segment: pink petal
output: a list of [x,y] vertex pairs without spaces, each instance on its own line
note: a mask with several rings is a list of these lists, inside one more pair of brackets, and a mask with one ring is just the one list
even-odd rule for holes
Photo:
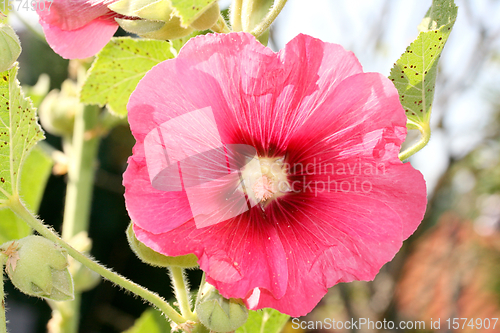
[[[216,286],[224,296],[244,298],[250,309],[272,307],[294,316],[307,314],[333,284],[355,280],[371,280],[386,262],[391,260],[405,239],[415,230],[425,211],[425,184],[421,175],[408,164],[402,164],[396,156],[406,133],[404,112],[392,83],[378,74],[364,74],[354,55],[339,46],[325,43],[307,36],[298,36],[279,53],[272,53],[247,33],[195,37],[185,45],[177,58],[157,65],[141,81],[129,101],[129,121],[137,143],[124,178],[127,208],[135,223],[134,230],[141,241],[155,250],[166,255],[196,254],[209,282]],[[239,177],[232,172],[238,167],[229,145],[249,146],[262,156],[285,156],[286,163],[303,165],[302,170],[290,172],[289,181],[297,181],[300,194],[291,193],[273,201],[265,208],[246,206],[243,196],[233,198]],[[206,116],[193,117],[190,123],[178,124],[186,117],[206,108],[214,112],[209,128],[195,130],[196,120]],[[344,165],[345,172],[320,172],[327,162],[335,167]],[[150,185],[157,177],[163,177],[159,185],[172,192],[158,192]],[[168,149],[178,166],[164,158]],[[334,184],[341,186],[326,190],[324,186]],[[169,134],[180,148],[170,143]]]
[[186,193],[181,191],[161,191],[152,187],[145,162],[137,161],[135,155],[128,159],[129,164],[127,171],[124,175],[123,183],[126,189],[125,196],[128,211],[131,218],[138,226],[142,226],[150,231],[154,233],[159,233],[166,232],[181,225],[192,218],[190,207]]
[[[336,45],[323,43],[308,36],[300,35],[286,46],[285,50],[277,54],[256,41],[251,35],[243,33],[215,34],[191,39],[183,48],[178,58],[161,63],[146,75],[130,98],[128,107],[130,115],[143,114],[140,110],[147,109],[164,121],[206,106],[211,106],[216,120],[222,141],[226,143],[242,143],[254,145],[258,151],[268,150],[271,142],[275,144],[277,150],[282,150],[293,131],[304,122],[320,100],[345,77],[361,72],[361,67],[353,54]],[[146,135],[158,122],[145,122],[138,118],[136,123],[132,117],[130,122],[133,133],[136,137]],[[318,81],[317,86],[309,83]]]
[[107,44],[118,28],[119,25],[104,18],[98,18],[75,30],[63,30],[57,26],[48,24],[41,20],[40,22],[44,30],[47,41],[53,50],[64,58],[69,59],[83,59],[95,55]]
[[138,239],[156,251],[166,255],[175,256],[193,253],[199,258],[200,267],[208,273],[207,280],[217,288],[225,297],[241,298],[245,297],[248,291],[258,287],[263,287],[278,298],[283,296],[287,288],[288,275],[287,270],[287,262],[281,241],[272,225],[264,226],[257,210],[253,210],[228,221],[213,226],[197,229],[193,220],[167,233],[154,234],[134,224],[134,231]]
[[[344,180],[351,184],[355,177],[360,185],[365,181],[370,184],[383,186],[377,195],[397,194],[399,201],[392,204],[393,208],[399,212],[404,219],[403,234],[405,239],[413,233],[423,217],[426,204],[425,184],[420,173],[409,166],[404,166],[397,156],[406,134],[406,118],[400,105],[397,91],[388,79],[377,73],[366,73],[356,75],[346,79],[337,87],[304,126],[298,131],[289,145],[289,149],[292,153],[287,157],[291,160],[300,160],[303,166],[316,165],[309,173],[314,174],[313,180],[321,182],[336,181],[339,185]],[[388,180],[385,173],[393,172],[391,168],[399,168],[406,171],[406,175],[394,170],[397,175]],[[333,175],[325,173],[325,168],[330,174],[333,167],[338,173]],[[338,174],[339,170],[346,170],[347,176]],[[411,205],[403,204],[411,201]],[[376,169],[384,168],[380,172]]]
[[43,0],[37,0],[39,3],[37,7],[37,12],[41,21],[52,26],[55,26],[66,31],[75,30],[84,26],[95,19],[102,17],[106,18],[110,22],[114,23],[113,12],[106,7],[117,0],[75,0],[71,1],[65,0],[53,0],[49,1]]

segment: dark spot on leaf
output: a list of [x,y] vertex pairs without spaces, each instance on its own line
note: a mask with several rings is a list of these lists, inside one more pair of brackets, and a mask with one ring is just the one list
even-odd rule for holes
[[5,183],[5,179],[2,177],[1,176],[0,181],[3,183]]

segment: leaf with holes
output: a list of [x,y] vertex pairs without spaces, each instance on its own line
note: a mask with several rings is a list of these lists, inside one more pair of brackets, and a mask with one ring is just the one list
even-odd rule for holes
[[394,83],[399,93],[400,100],[405,110],[408,120],[407,128],[414,129],[421,128],[420,124],[428,124],[430,120],[430,115],[434,94],[434,89],[438,67],[438,61],[444,46],[449,36],[457,16],[457,8],[452,0],[434,0],[432,5],[419,27],[421,32],[417,38],[406,50],[400,58],[394,65],[392,69],[389,77]]
[[216,0],[171,0],[171,4],[173,9],[173,14],[181,19],[181,24],[183,27],[187,27],[203,14]]
[[249,311],[249,315],[246,323],[242,326],[236,330],[236,333],[277,333],[281,332],[286,323],[290,317],[285,314],[283,314],[276,310],[268,308],[263,309],[255,311]]
[[155,65],[167,59],[173,58],[175,53],[170,42],[154,40],[139,40],[126,37],[121,38],[114,38],[101,50],[89,71],[88,76],[82,88],[80,95],[81,102],[87,104],[96,104],[102,106],[108,103],[108,109],[117,115],[122,117],[127,114],[126,106],[130,95],[133,91],[142,77]]
[[30,99],[26,99],[21,90],[19,83],[16,78],[18,68],[16,63],[10,70],[0,73],[0,208],[6,207],[6,201],[13,195],[19,195],[21,168],[29,153],[36,143],[45,138],[41,129],[38,123],[34,108]]

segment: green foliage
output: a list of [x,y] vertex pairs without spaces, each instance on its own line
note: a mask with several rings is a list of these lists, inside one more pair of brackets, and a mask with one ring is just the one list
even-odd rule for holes
[[127,114],[126,106],[130,95],[133,91],[142,77],[154,66],[163,61],[174,57],[175,49],[172,53],[172,46],[170,42],[151,40],[138,40],[127,37],[121,38],[114,38],[101,50],[89,71],[88,76],[82,88],[80,99],[82,103],[89,104],[97,104],[101,106],[108,103],[108,109],[112,112],[122,117]]
[[17,64],[14,67],[7,71],[0,73],[0,208],[6,207],[6,201],[10,196],[19,194],[21,168],[29,153],[36,143],[44,138],[43,133],[38,123],[34,108],[30,100],[25,98],[23,94],[16,78],[17,72]]
[[141,316],[136,321],[133,326],[123,333],[167,333],[171,331],[170,325],[166,320],[164,316],[158,311],[152,308],[148,308],[147,310],[143,312]]
[[[28,208],[35,212],[38,210],[48,178],[50,175],[52,165],[52,161],[46,152],[36,146],[30,153],[26,159],[21,172],[20,187],[20,196]],[[0,244],[10,240],[23,238],[31,234],[32,230],[25,222],[9,209],[0,210]]]
[[171,0],[171,4],[173,9],[173,14],[181,18],[181,26],[187,27],[206,11],[216,0]]
[[281,332],[284,326],[288,320],[290,316],[283,314],[276,310],[268,308],[260,310],[256,311],[249,311],[249,315],[246,323],[241,327],[236,330],[236,333],[277,333]]
[[419,27],[420,33],[416,40],[409,46],[394,66],[389,77],[394,83],[399,93],[401,103],[405,110],[408,120],[408,128],[415,129],[420,128],[422,124],[428,124],[430,120],[430,115],[434,94],[434,89],[438,67],[438,61],[444,46],[448,38],[457,16],[457,8],[452,0],[434,0],[432,5]]
[[19,56],[21,52],[21,47],[20,42],[18,37],[12,28],[8,25],[0,23],[0,71],[4,71],[8,69],[12,66]]

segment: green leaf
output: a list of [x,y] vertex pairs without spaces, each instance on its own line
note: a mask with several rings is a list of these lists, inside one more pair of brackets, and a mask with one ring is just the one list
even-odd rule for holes
[[167,333],[171,331],[171,327],[162,314],[158,311],[152,308],[148,308],[136,321],[132,327],[122,333]]
[[13,30],[11,26],[1,23],[0,24],[0,71],[4,71],[10,68],[15,62],[18,58],[21,52],[21,48],[20,41],[14,30]]
[[154,66],[163,61],[174,57],[171,42],[152,40],[139,40],[126,37],[120,38],[113,38],[99,53],[88,73],[88,76],[82,88],[80,95],[80,102],[87,104],[96,104],[102,106],[108,103],[108,109],[113,113],[122,117],[127,114],[126,106],[130,95],[136,87],[141,78]]
[[246,323],[241,327],[236,330],[236,333],[277,333],[281,332],[286,323],[290,317],[285,314],[283,314],[276,310],[268,308],[256,311],[249,311],[249,315]]
[[29,153],[36,143],[44,138],[43,132],[37,121],[35,109],[32,105],[31,100],[25,98],[23,94],[16,78],[18,68],[16,64],[10,70],[0,73],[0,208],[6,207],[6,201],[13,195],[19,195],[21,168]]
[[171,4],[173,9],[173,14],[181,18],[181,24],[183,27],[187,27],[204,13],[207,8],[217,0],[171,0]]
[[[30,153],[26,159],[21,172],[20,189],[20,196],[28,208],[36,213],[39,208],[47,181],[51,171],[52,164],[52,160],[45,151],[36,146]],[[25,222],[9,209],[0,210],[0,245],[11,240],[24,238],[32,233],[31,228]]]
[[421,128],[423,124],[429,124],[432,104],[434,96],[434,89],[438,67],[438,61],[444,46],[449,36],[457,16],[457,8],[452,0],[434,0],[432,5],[419,27],[421,32],[417,38],[406,50],[400,58],[394,65],[392,69],[389,77],[394,83],[399,93],[400,100],[405,110],[408,120],[407,128],[414,129]]

